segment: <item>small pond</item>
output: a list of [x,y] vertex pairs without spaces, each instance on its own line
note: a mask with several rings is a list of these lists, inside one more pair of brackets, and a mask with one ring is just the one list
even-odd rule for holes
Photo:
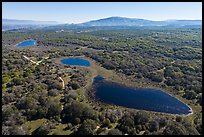
[[32,40],[28,40],[24,41],[17,45],[17,47],[24,47],[31,46],[35,46],[37,42],[35,40],[31,39]]
[[68,65],[81,66],[91,66],[91,64],[88,60],[81,58],[77,57],[79,58],[66,58],[61,60],[62,63]]
[[95,92],[94,97],[98,100],[106,103],[113,104],[130,108],[132,108],[151,111],[168,113],[173,114],[187,114],[191,113],[191,109],[185,104],[176,98],[160,90],[155,89],[137,88],[131,88],[117,83],[109,82],[104,79],[103,78],[98,76],[94,80],[94,84],[93,82]]

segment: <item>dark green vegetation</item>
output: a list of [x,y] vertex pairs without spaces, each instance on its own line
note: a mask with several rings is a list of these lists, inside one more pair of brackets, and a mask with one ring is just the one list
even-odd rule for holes
[[[137,135],[139,134],[152,135],[156,134],[169,135],[177,135],[202,134],[202,75],[202,42],[201,29],[132,29],[102,30],[85,32],[84,30],[79,33],[63,32],[29,32],[25,33],[13,32],[3,32],[2,37],[2,124],[2,134],[21,134],[31,134],[36,135],[55,134],[71,134],[75,135],[88,134],[112,135],[121,134]],[[87,96],[88,86],[91,79],[91,73],[85,69],[62,65],[54,62],[53,59],[62,57],[73,56],[80,56],[82,55],[91,58],[104,68],[111,70],[131,81],[138,83],[144,87],[153,86],[163,89],[167,89],[171,94],[176,95],[191,106],[193,110],[193,114],[188,116],[182,116],[151,112],[125,108],[96,102]],[[14,46],[22,41],[33,38],[39,43],[36,47],[18,49]],[[39,61],[46,57],[50,57],[37,65],[24,58],[24,56],[28,57],[34,61]],[[62,82],[59,77],[63,79],[66,87],[62,88]]]

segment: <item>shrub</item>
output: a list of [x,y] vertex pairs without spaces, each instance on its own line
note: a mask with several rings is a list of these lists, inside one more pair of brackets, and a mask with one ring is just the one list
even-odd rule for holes
[[122,135],[122,132],[118,129],[111,129],[108,133],[108,135]]

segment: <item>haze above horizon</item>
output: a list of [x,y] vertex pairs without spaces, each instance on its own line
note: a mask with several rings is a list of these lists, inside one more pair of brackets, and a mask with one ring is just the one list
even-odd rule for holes
[[93,20],[115,16],[119,17],[136,18],[152,20],[156,21],[169,20],[202,20],[202,2],[2,2],[2,18],[11,19],[25,20],[48,21],[56,21],[62,23],[80,23]]

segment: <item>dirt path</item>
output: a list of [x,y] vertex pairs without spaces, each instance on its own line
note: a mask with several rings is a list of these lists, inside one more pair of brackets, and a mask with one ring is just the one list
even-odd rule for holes
[[64,84],[65,86],[64,81],[60,76],[59,78],[62,82],[62,89],[66,88],[65,87]]
[[27,57],[28,56],[23,55],[24,58],[28,60],[37,65],[38,65],[44,60],[49,58],[50,57],[46,57],[41,60],[37,62],[34,61]]

